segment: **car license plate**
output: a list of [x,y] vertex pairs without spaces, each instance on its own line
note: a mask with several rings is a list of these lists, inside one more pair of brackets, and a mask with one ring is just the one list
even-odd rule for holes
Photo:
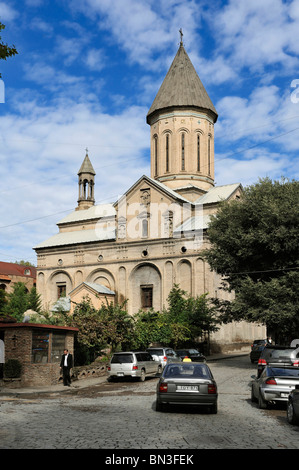
[[198,386],[192,386],[182,385],[178,385],[176,389],[178,391],[192,391],[190,392],[198,391]]
[[124,376],[124,373],[122,372],[117,372],[117,376]]
[[281,397],[284,398],[286,398],[290,395],[287,393],[281,393]]

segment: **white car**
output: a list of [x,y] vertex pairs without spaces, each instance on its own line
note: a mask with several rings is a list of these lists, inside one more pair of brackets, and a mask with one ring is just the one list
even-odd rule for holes
[[153,358],[153,359],[161,364],[163,368],[164,368],[167,363],[176,362],[176,363],[181,361],[181,359],[175,352],[172,348],[166,347],[151,347],[146,349],[147,353],[148,351]]
[[144,351],[140,351],[136,352],[128,351],[130,352],[122,352],[114,353],[112,357],[109,365],[107,369],[109,375],[108,380],[111,380],[124,377],[130,377],[139,378],[140,381],[144,381],[146,376],[156,376],[157,374],[162,372],[162,367],[160,363],[157,363],[148,352]]

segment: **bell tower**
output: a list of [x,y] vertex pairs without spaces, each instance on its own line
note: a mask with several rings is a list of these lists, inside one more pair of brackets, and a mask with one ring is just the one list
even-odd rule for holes
[[195,200],[214,186],[214,125],[218,117],[217,112],[192,64],[188,55],[185,50],[182,39],[183,34],[180,29],[181,39],[179,49],[157,94],[147,115],[147,122],[151,128],[151,177],[161,182],[182,195],[191,201]]
[[78,173],[79,196],[78,199],[78,206],[75,210],[82,210],[87,209],[94,205],[95,201],[94,196],[94,180],[96,174],[90,161],[88,154],[88,150],[86,148],[86,155]]

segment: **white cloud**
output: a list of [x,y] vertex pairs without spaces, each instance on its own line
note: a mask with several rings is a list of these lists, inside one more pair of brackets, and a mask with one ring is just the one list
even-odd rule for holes
[[217,41],[219,51],[227,56],[230,62],[239,69],[243,67],[249,67],[253,70],[260,72],[264,71],[267,65],[280,63],[288,70],[298,70],[298,58],[293,55],[299,53],[299,22],[297,0],[290,2],[284,2],[280,0],[230,0],[227,6],[217,12],[213,19],[214,25],[218,32]]
[[6,3],[1,1],[0,4],[0,20],[5,23],[7,21],[11,21],[17,18],[19,14],[18,15],[18,11]]

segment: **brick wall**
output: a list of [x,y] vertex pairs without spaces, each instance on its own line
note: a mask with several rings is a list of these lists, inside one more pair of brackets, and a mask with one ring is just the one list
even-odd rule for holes
[[[4,330],[5,357],[5,361],[12,359],[18,359],[22,365],[21,381],[6,381],[6,385],[10,387],[51,385],[59,383],[60,375],[60,362],[56,363],[46,362],[48,363],[31,363],[32,341],[32,329],[29,323],[27,327],[10,327]],[[74,339],[74,332],[65,330],[66,337],[65,340],[65,346],[73,355]],[[51,330],[47,330],[50,332],[50,339],[51,337]]]

